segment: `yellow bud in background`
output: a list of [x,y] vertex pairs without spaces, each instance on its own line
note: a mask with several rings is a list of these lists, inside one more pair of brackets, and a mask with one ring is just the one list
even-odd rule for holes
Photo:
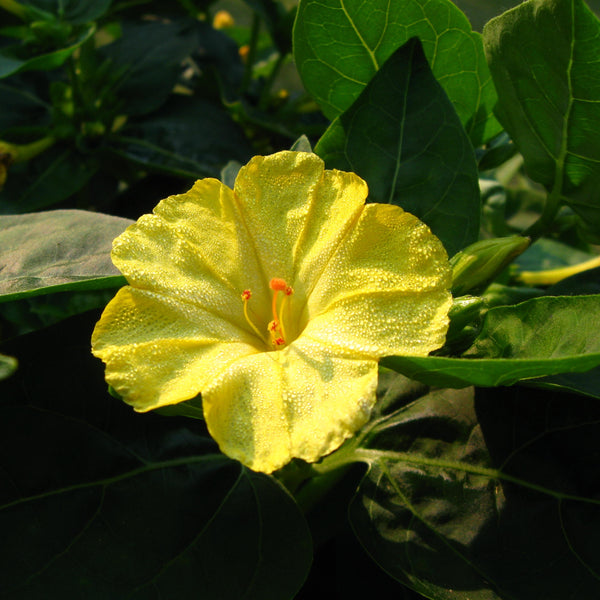
[[248,45],[244,45],[239,48],[239,54],[243,62],[245,63],[247,62],[250,51],[250,46]]
[[213,27],[216,29],[223,29],[232,27],[236,24],[232,16],[228,11],[224,10],[220,10],[214,15],[213,22]]

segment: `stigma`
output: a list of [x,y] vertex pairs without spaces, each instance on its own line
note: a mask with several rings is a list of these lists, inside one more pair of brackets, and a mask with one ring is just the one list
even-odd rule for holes
[[[249,313],[248,304],[252,296],[251,290],[247,289],[242,292],[241,297],[244,304],[244,315],[248,323],[257,336],[265,341],[268,341],[269,345],[274,348],[280,348],[287,345],[287,335],[285,327],[286,322],[289,297],[294,293],[293,289],[283,278],[272,278],[269,284],[269,286],[273,293],[271,305],[272,319],[268,324],[264,333],[269,337],[267,338],[254,323],[250,317]],[[281,300],[278,298],[281,292]]]

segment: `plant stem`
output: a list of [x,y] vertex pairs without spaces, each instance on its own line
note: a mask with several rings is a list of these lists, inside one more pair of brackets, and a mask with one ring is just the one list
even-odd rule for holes
[[252,78],[253,67],[255,62],[258,40],[260,29],[260,19],[257,13],[255,11],[253,14],[249,47],[249,51],[246,59],[244,76],[241,84],[240,93],[244,94],[247,90]]
[[31,143],[21,145],[4,142],[0,140],[0,154],[9,154],[12,162],[24,162],[32,158],[41,153],[54,144],[56,140],[52,136],[48,136]]
[[556,185],[548,196],[547,196],[545,205],[541,215],[533,224],[522,233],[522,235],[531,238],[532,243],[546,233],[550,228],[555,218],[560,206],[560,188]]

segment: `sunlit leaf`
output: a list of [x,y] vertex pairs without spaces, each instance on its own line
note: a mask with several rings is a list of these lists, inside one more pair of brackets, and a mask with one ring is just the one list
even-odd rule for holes
[[54,292],[73,290],[98,289],[122,286],[126,282],[113,265],[110,256],[112,240],[132,222],[126,219],[77,210],[59,210],[23,215],[0,216],[0,302]]
[[600,22],[582,0],[529,0],[489,22],[484,29],[485,48],[499,98],[496,114],[524,157],[527,173],[533,179],[545,185],[550,192],[549,203],[567,202],[577,213],[594,238],[600,239],[600,147],[596,131],[600,128],[600,64],[597,60],[600,49]]
[[478,145],[499,133],[500,127],[491,113],[496,99],[494,88],[485,59],[480,34],[473,32],[465,15],[449,0],[407,0],[400,2],[377,0],[366,3],[355,0],[301,0],[294,28],[294,57],[305,87],[319,103],[327,116],[332,119],[348,109],[389,57],[412,37],[420,37],[434,75],[440,82],[454,106],[474,145]]
[[570,297],[545,297],[532,299],[515,306],[501,306],[488,311],[484,320],[482,329],[473,344],[461,358],[436,356],[422,357],[392,357],[384,359],[382,364],[407,376],[432,385],[461,388],[469,385],[486,386],[511,385],[519,381],[563,373],[576,373],[588,371],[600,364],[600,338],[595,327],[581,327],[582,323],[600,323],[600,296],[574,296]]
[[363,177],[369,185],[369,198],[374,201],[395,203],[422,219],[441,240],[450,256],[477,239],[479,234],[480,202],[477,169],[473,149],[455,112],[445,93],[433,76],[418,40],[413,38],[386,61],[351,106],[332,123],[315,148],[315,152],[323,157],[329,167],[353,171]]

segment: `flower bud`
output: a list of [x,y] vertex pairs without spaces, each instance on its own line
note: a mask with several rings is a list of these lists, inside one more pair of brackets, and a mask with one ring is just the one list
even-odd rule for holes
[[511,261],[522,253],[530,244],[530,238],[515,235],[509,237],[488,239],[475,242],[455,255],[450,261],[453,271],[452,293],[456,296],[464,295],[468,292],[477,292],[483,290]]

